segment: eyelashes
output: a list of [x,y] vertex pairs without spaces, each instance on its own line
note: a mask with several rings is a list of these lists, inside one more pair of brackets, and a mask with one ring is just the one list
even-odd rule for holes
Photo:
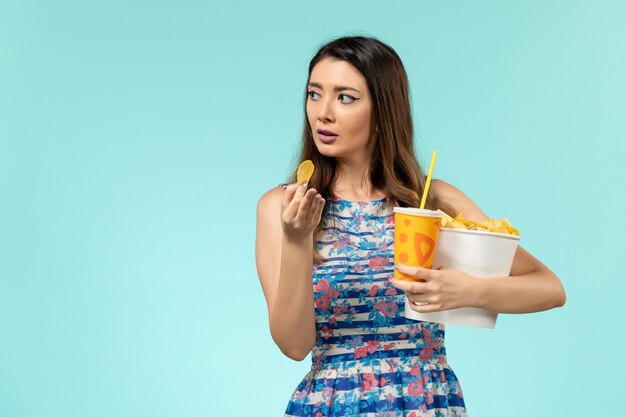
[[[360,100],[360,98],[356,97],[353,96],[348,94],[343,93],[338,95],[338,101],[341,103],[345,104],[349,104],[358,100]],[[313,90],[309,90],[307,93],[309,99],[313,101],[317,101],[320,97],[319,93]]]
[[319,94],[317,92],[310,90],[307,93],[309,99],[313,100],[314,101],[318,99],[319,98]]
[[[349,103],[351,103],[359,99],[353,96],[346,94],[340,94],[339,97],[339,101],[346,104]],[[346,100],[343,99],[345,98]]]

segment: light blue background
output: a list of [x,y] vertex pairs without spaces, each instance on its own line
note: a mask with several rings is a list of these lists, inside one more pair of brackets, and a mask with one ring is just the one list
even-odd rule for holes
[[404,60],[411,83],[419,156],[425,165],[433,149],[440,151],[435,175],[461,188],[491,216],[507,216],[523,233],[523,245],[562,277],[568,296],[566,307],[544,313],[518,316],[501,315],[496,330],[447,328],[448,359],[461,380],[470,416],[571,416],[624,414],[624,290],[623,260],[626,117],[626,7],[623,1],[318,1],[314,2],[74,1],[1,0],[0,5],[0,417],[105,416],[279,416],[309,365],[309,359],[297,364],[282,355],[269,337],[265,306],[254,264],[255,208],[260,195],[286,178],[293,166],[303,117],[302,97],[308,61],[321,43],[341,34],[373,34],[393,46]]

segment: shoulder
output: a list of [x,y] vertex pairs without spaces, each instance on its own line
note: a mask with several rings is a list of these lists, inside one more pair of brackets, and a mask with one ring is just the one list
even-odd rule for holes
[[280,208],[284,192],[285,192],[284,188],[280,185],[269,190],[260,197],[257,207],[257,211],[260,213],[264,213],[270,211],[274,211],[277,207]]
[[451,184],[438,179],[434,179],[431,184],[431,186],[437,197],[444,203],[448,205],[458,213],[463,212],[466,219],[477,220],[483,220],[487,219],[486,214],[464,193],[462,191]]
[[464,198],[468,198],[462,191],[451,184],[442,180],[438,179],[433,179],[431,185],[432,189],[435,193],[437,197],[452,205],[456,208],[456,203],[460,203]]

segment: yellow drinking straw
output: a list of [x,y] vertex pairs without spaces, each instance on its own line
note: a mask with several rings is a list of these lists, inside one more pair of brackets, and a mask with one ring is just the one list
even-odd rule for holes
[[426,200],[429,189],[436,160],[437,154],[437,153],[436,149],[433,153],[427,178],[424,190],[423,196],[421,200],[420,207],[420,209],[424,209],[425,207]]

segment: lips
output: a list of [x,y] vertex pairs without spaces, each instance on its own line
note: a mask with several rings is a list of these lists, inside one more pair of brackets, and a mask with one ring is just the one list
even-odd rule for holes
[[324,143],[331,143],[335,141],[337,139],[338,135],[335,133],[329,130],[325,129],[318,129],[317,132],[319,140],[323,142]]

